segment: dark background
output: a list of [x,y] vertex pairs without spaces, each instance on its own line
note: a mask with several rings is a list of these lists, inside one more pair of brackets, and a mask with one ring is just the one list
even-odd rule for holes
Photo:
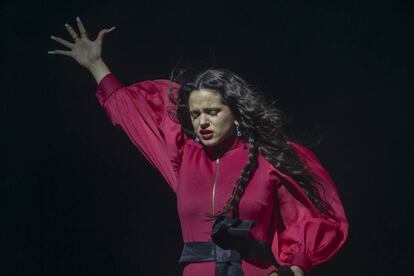
[[52,34],[69,39],[63,23],[75,25],[75,17],[80,16],[93,39],[101,28],[116,26],[116,30],[105,37],[103,56],[112,71],[126,84],[148,79],[166,78],[177,63],[201,67],[215,66],[231,69],[252,83],[289,116],[286,132],[293,138],[301,138],[305,145],[322,136],[320,145],[312,148],[335,180],[350,222],[350,235],[343,249],[329,262],[315,269],[308,275],[412,275],[413,217],[412,121],[413,1],[137,1],[64,1],[1,2],[2,36],[2,154],[1,193],[2,227],[3,275],[179,275],[177,262],[182,244],[174,194],[153,168],[143,158],[120,130],[113,127],[94,97],[96,85],[91,75],[68,57],[47,55],[48,50],[64,48],[48,38]]

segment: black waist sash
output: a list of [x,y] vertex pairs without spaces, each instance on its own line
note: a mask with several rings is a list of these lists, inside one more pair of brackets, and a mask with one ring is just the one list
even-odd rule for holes
[[260,260],[272,262],[272,258],[268,256],[263,249],[269,247],[266,243],[256,240],[252,240],[251,245],[253,245],[251,249],[247,251],[247,246],[241,251],[233,249],[225,249],[217,245],[213,242],[193,242],[185,243],[184,246],[179,263],[206,262],[214,261],[216,263],[215,272],[215,276],[243,276],[244,274],[241,265],[241,259],[245,259]]
[[[236,217],[231,218],[224,216],[217,218],[213,226],[212,235],[212,241],[204,242],[193,242],[185,243],[179,263],[206,262],[214,261],[216,263],[215,272],[215,276],[245,276],[241,266],[241,259],[245,259],[269,261],[272,264],[279,270],[279,275],[294,276],[288,267],[280,266],[275,259],[269,246],[266,242],[250,238],[250,230],[254,225],[254,221],[245,220],[241,220]],[[287,274],[281,273],[288,269]]]
[[241,259],[267,260],[271,263],[274,258],[268,245],[264,242],[251,238],[250,231],[254,225],[254,221],[248,220],[241,220],[235,216],[231,217],[221,216],[216,219],[213,226],[211,237],[213,241],[209,242],[193,242],[185,243],[179,263],[204,262],[216,262],[215,276],[244,276],[241,266]]

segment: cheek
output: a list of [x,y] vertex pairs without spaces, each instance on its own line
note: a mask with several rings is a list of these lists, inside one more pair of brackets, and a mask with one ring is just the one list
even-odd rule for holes
[[196,130],[198,126],[198,120],[194,120],[190,121],[192,122],[193,129]]
[[232,116],[230,115],[226,116],[225,116],[219,120],[218,125],[220,129],[220,131],[225,132],[232,128],[233,120]]

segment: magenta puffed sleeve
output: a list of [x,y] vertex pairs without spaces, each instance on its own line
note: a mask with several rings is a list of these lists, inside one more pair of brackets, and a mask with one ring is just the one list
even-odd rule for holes
[[315,155],[309,150],[304,147],[294,143],[289,143],[297,152],[316,178],[324,186],[326,199],[331,205],[334,212],[333,216],[329,218],[322,216],[317,210],[296,182],[290,177],[278,171],[276,173],[275,179],[279,179],[280,183],[277,189],[277,208],[279,208],[279,222],[274,234],[272,245],[272,250],[275,256],[280,263],[291,266],[295,265],[300,267],[306,272],[314,267],[327,261],[331,258],[338,252],[345,242],[348,235],[348,222],[340,199],[334,183]]
[[179,88],[178,84],[165,80],[143,81],[126,87],[112,74],[108,74],[102,79],[98,85],[96,93],[99,102],[103,107],[114,125],[120,126],[134,144],[145,157],[162,175],[173,190],[176,191],[178,170],[181,162],[181,157],[182,149],[185,143],[185,138],[180,125],[171,119],[167,112],[174,108],[168,97],[168,91],[170,87],[175,91]]

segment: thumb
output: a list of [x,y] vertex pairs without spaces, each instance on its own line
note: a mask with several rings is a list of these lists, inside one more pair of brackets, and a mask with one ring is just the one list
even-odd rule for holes
[[101,44],[103,40],[104,35],[114,30],[116,28],[114,27],[113,27],[109,29],[104,29],[99,32],[96,40],[99,44]]

